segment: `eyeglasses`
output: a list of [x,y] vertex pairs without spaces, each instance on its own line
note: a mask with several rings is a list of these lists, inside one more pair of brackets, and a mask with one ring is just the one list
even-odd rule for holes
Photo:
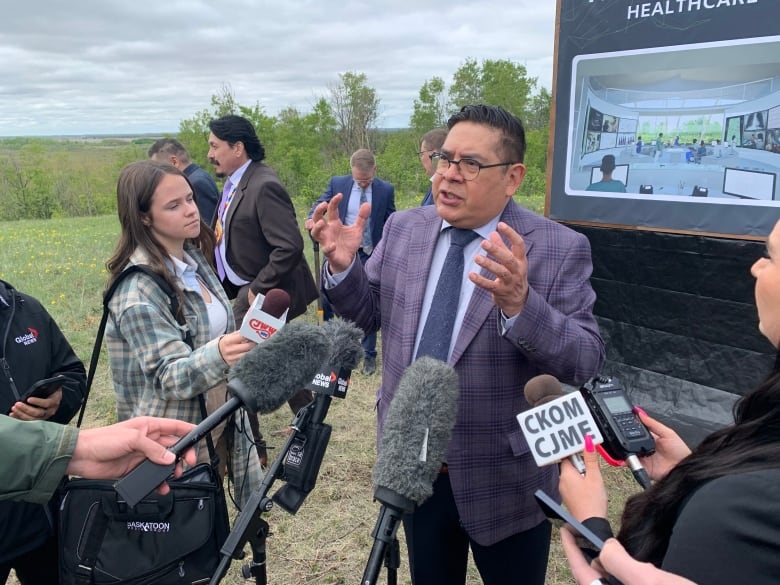
[[422,150],[417,153],[417,154],[419,158],[422,158],[424,154],[425,155],[431,152],[431,150]]
[[482,169],[491,168],[516,164],[515,162],[503,162],[491,164],[483,164],[474,159],[468,158],[463,158],[459,160],[450,159],[444,154],[440,152],[435,152],[430,155],[435,167],[435,172],[441,176],[449,169],[451,165],[455,165],[464,180],[469,181],[476,179]]

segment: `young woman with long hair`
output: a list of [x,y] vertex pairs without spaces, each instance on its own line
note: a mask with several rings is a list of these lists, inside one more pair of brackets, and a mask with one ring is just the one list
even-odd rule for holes
[[[202,417],[198,395],[205,395],[209,413],[226,400],[226,373],[228,368],[255,345],[236,332],[230,304],[208,259],[213,258],[214,234],[200,218],[191,185],[183,173],[171,165],[150,161],[139,161],[123,167],[118,180],[117,197],[121,234],[115,252],[107,264],[110,274],[109,287],[129,265],[146,265],[163,278],[178,298],[184,325],[172,314],[168,297],[151,276],[137,271],[123,279],[109,303],[110,316],[106,330],[107,347],[117,401],[118,420],[145,415],[171,418],[197,423]],[[212,435],[223,463],[229,462],[236,488],[236,500],[242,502],[261,484],[262,473],[256,453],[249,453],[254,447],[244,411],[239,411],[231,434],[217,428]],[[205,446],[199,446],[199,461],[209,460]],[[185,341],[187,331],[191,337],[192,347]]]

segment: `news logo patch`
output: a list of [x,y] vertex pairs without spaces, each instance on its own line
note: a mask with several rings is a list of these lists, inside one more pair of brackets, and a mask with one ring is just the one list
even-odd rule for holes
[[37,342],[39,337],[39,333],[35,328],[28,327],[26,334],[18,336],[14,339],[15,343],[26,346],[33,344]]

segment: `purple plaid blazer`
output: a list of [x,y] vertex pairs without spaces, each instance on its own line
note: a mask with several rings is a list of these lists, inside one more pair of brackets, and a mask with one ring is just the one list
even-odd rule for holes
[[[544,372],[577,386],[598,372],[604,360],[604,346],[592,312],[596,296],[589,282],[592,269],[589,242],[582,234],[522,208],[510,199],[500,218],[523,236],[527,251],[530,290],[527,305],[504,337],[500,333],[500,312],[485,289],[475,288],[450,361],[459,376],[460,392],[458,415],[447,457],[450,478],[460,517],[470,537],[485,547],[539,524],[545,518],[532,496],[538,487],[557,496],[557,466],[538,468],[520,431],[515,415],[529,408],[523,392],[527,380]],[[433,205],[397,212],[388,219],[381,242],[363,269],[357,261],[343,281],[326,292],[338,314],[352,320],[368,332],[382,328],[383,378],[377,393],[378,429],[380,440],[382,425],[404,369],[410,364],[430,265],[442,221]]]

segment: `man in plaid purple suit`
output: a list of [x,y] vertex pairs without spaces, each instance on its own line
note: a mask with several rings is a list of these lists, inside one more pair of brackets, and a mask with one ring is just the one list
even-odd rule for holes
[[355,224],[344,226],[338,216],[339,195],[315,210],[313,231],[327,260],[322,273],[323,289],[338,312],[369,332],[382,329],[383,377],[377,396],[379,442],[385,417],[404,369],[415,359],[443,268],[453,228],[477,231],[477,237],[464,247],[465,268],[447,359],[459,375],[460,389],[458,413],[446,462],[434,484],[434,495],[404,519],[413,582],[417,585],[451,585],[464,584],[469,547],[485,585],[544,584],[551,528],[532,496],[538,487],[557,495],[557,466],[537,468],[514,416],[530,407],[522,394],[527,380],[541,373],[552,374],[564,382],[579,385],[598,372],[604,360],[604,347],[592,311],[596,296],[589,283],[592,267],[589,244],[585,236],[522,208],[511,199],[524,178],[525,133],[520,120],[498,106],[466,106],[448,121],[449,133],[441,151],[432,155],[436,173],[433,184],[435,205],[397,212],[387,220],[381,242],[364,267],[354,259],[370,206],[364,205]]

